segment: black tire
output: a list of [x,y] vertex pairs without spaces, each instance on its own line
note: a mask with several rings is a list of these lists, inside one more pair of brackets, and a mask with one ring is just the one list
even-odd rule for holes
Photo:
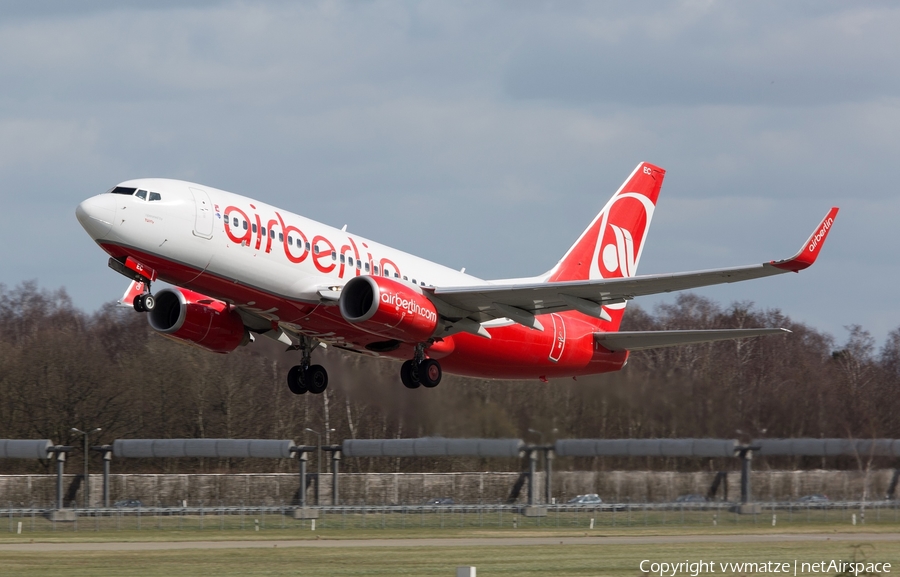
[[143,303],[143,295],[137,295],[133,300],[133,306],[135,311],[140,313],[141,312],[146,312]]
[[147,312],[152,311],[155,306],[155,297],[150,293],[142,295],[142,305]]
[[419,382],[424,386],[430,388],[436,387],[440,383],[442,376],[442,370],[438,361],[431,359],[425,359],[419,364],[418,371]]
[[304,375],[304,380],[310,393],[315,394],[320,394],[325,391],[328,385],[328,377],[326,369],[320,365],[311,365]]
[[303,375],[303,371],[301,366],[298,365],[291,368],[288,374],[287,379],[288,386],[291,392],[298,395],[307,393],[308,389],[302,377]]
[[418,388],[421,384],[418,379],[418,374],[414,374],[414,363],[411,359],[402,363],[400,374],[402,382],[406,388],[413,389]]

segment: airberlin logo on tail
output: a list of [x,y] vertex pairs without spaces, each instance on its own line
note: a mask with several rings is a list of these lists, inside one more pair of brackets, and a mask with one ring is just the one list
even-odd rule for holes
[[612,272],[618,270],[626,277],[633,276],[636,266],[632,234],[627,230],[611,224],[609,227],[613,232],[615,237],[615,243],[606,244],[602,249],[601,256],[603,266],[607,271]]
[[824,238],[831,227],[833,223],[833,218],[827,218],[823,223],[821,228],[812,238],[809,244],[808,249],[810,252],[814,252],[820,243]]
[[429,322],[433,323],[437,322],[437,316],[435,312],[419,305],[417,302],[407,299],[400,295],[393,293],[382,292],[380,298],[381,302],[390,306],[394,306],[396,310],[402,309],[408,314],[421,316]]
[[598,240],[590,272],[590,279],[630,277],[635,275],[649,225],[655,208],[652,201],[645,195],[635,192],[628,192],[617,195],[604,210],[598,234]]

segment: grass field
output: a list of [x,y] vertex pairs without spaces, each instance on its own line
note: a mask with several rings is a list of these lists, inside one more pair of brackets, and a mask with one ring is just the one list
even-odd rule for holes
[[[404,546],[317,548],[262,548],[194,549],[151,551],[87,551],[41,552],[0,551],[0,576],[128,576],[213,575],[217,577],[244,576],[349,576],[376,575],[453,576],[458,565],[476,565],[480,577],[499,575],[583,576],[588,575],[640,575],[640,560],[662,561],[769,562],[812,562],[865,556],[872,561],[893,563],[893,572],[900,571],[900,540],[866,543],[864,533],[896,531],[897,526],[852,526],[842,523],[773,528],[769,525],[711,526],[628,527],[587,530],[564,528],[473,529],[374,528],[346,530],[337,528],[313,531],[299,527],[245,531],[211,529],[182,531],[174,530],[61,531],[2,535],[0,543],[43,542],[95,542],[289,539],[396,539]],[[742,534],[748,542],[754,535],[770,533],[845,533],[859,531],[861,540],[828,543],[783,541],[772,543],[738,542],[734,543],[542,545],[416,547],[399,540],[420,538],[499,537],[648,536],[698,534]],[[715,575],[748,574],[720,571],[717,565]]]

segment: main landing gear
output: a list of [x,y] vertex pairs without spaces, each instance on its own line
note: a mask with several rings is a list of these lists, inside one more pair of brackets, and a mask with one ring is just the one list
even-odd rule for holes
[[147,291],[133,298],[133,306],[136,312],[149,312],[155,307],[155,298],[149,291],[149,282],[146,283]]
[[310,359],[311,347],[308,339],[304,339],[299,346],[302,353],[302,359],[301,364],[292,367],[288,373],[287,380],[288,386],[291,392],[298,395],[307,393],[320,394],[325,391],[328,385],[328,377],[326,369],[320,365],[310,365]]
[[435,387],[440,383],[442,376],[442,370],[439,362],[433,359],[424,358],[424,344],[417,345],[414,359],[406,361],[402,364],[400,374],[402,383],[409,389],[413,389],[423,386],[429,388]]

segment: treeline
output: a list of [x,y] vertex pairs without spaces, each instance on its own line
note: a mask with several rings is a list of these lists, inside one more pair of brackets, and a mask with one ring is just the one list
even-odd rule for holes
[[[320,432],[326,444],[349,438],[385,438],[439,435],[450,437],[516,437],[547,444],[556,438],[689,437],[751,438],[786,437],[900,438],[900,425],[894,417],[900,407],[900,328],[891,333],[881,350],[863,327],[851,327],[848,341],[838,345],[832,336],[791,320],[777,310],[760,310],[745,302],[725,307],[697,295],[685,294],[651,312],[629,304],[623,330],[743,328],[777,326],[790,329],[793,334],[731,342],[688,346],[633,353],[626,368],[618,373],[540,383],[478,380],[446,376],[438,388],[409,390],[399,384],[399,364],[332,349],[318,350],[316,360],[328,367],[331,385],[325,395],[291,395],[285,384],[286,371],[299,360],[299,354],[283,352],[284,346],[264,338],[229,355],[216,355],[160,337],[149,328],[144,315],[110,305],[90,315],[75,308],[64,290],[48,291],[28,282],[11,290],[0,285],[0,438],[46,438],[80,448],[81,437],[69,430],[103,427],[90,444],[108,443],[117,438],[285,438],[312,445],[318,440],[307,428]],[[114,464],[116,472],[293,470],[293,463],[252,461],[120,460]],[[344,471],[442,470],[518,468],[518,463],[416,459],[398,460],[353,459],[345,461]],[[631,463],[613,460],[560,463],[564,467],[720,468],[723,463],[653,460]],[[46,470],[48,464],[0,460],[0,473]]]

